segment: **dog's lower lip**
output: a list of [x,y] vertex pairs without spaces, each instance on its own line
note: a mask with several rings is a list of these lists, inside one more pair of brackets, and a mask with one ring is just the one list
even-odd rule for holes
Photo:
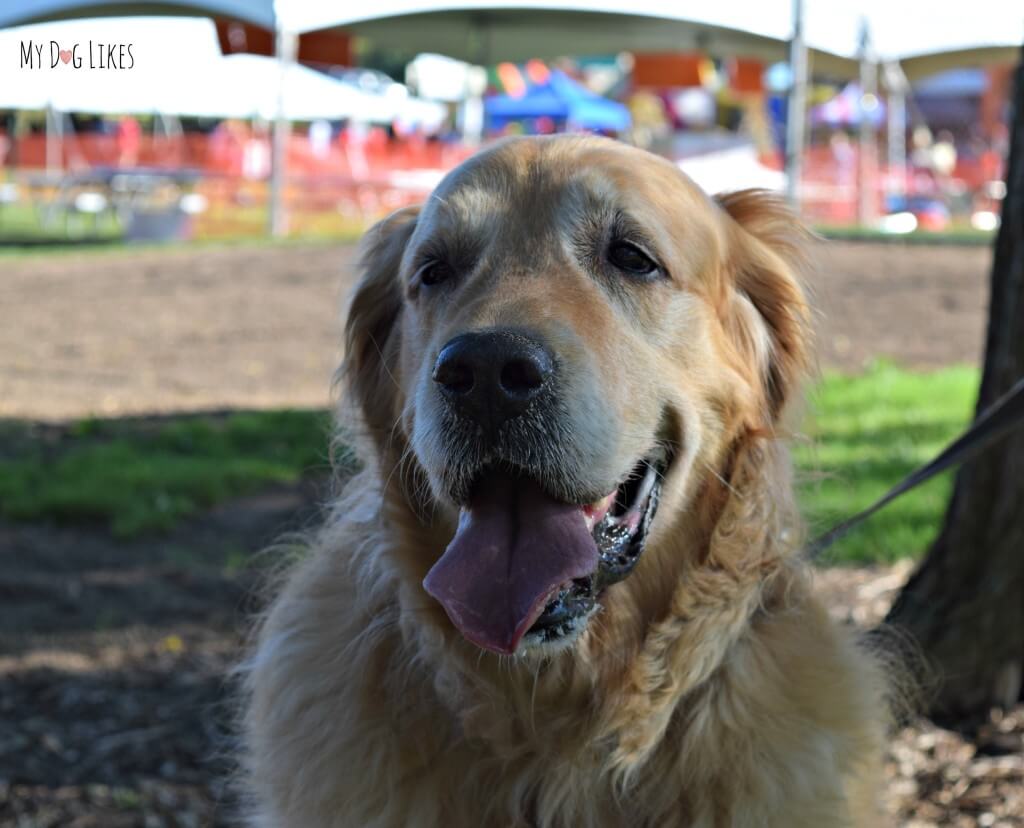
[[[606,588],[629,575],[642,553],[647,533],[656,510],[667,459],[659,457],[644,459],[625,482],[609,495],[594,503],[581,506],[588,527],[592,532],[599,551],[598,570],[587,578],[564,585],[546,606],[543,612],[527,633],[527,637],[535,642],[554,642],[570,634],[579,627],[580,622],[593,611],[601,594]],[[631,489],[634,496],[629,500],[626,496]],[[616,515],[613,506],[622,506]]]

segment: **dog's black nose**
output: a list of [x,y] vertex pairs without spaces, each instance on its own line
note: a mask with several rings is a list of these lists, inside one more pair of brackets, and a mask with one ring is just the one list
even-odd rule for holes
[[542,389],[553,371],[553,361],[550,353],[540,342],[517,331],[491,330],[462,334],[452,339],[442,348],[436,360],[432,376],[442,392],[459,413],[487,428],[492,429],[521,414]]

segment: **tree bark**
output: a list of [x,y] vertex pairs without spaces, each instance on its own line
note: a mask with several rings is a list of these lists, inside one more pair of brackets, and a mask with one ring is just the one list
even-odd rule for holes
[[[933,718],[962,720],[985,716],[993,706],[1009,707],[1020,698],[1024,665],[1024,425],[960,469],[940,536],[893,606],[887,621],[908,631],[920,645],[936,680],[925,701]],[[976,412],[988,407],[1024,375],[1024,53],[1016,77],[1008,170],[1001,224],[994,251],[985,362]]]

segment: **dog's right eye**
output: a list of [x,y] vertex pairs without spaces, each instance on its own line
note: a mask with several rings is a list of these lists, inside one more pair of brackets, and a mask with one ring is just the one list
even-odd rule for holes
[[432,286],[438,284],[447,280],[452,274],[451,267],[442,262],[436,261],[431,261],[422,265],[414,276],[414,280],[425,286]]
[[612,244],[609,249],[607,255],[611,264],[620,270],[635,276],[647,277],[654,273],[658,270],[658,266],[648,255],[635,245],[627,242],[619,241]]

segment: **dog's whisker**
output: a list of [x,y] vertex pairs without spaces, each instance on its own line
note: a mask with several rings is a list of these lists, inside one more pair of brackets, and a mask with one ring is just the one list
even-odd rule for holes
[[382,489],[385,493],[387,491],[396,472],[399,472],[399,478],[401,482],[401,474],[399,470],[403,465],[408,457],[412,455],[412,449],[411,445],[407,445],[398,459],[394,464],[391,471],[384,483]]
[[733,495],[737,497],[742,497],[742,495],[729,481],[725,479],[713,465],[706,461],[702,461],[703,466]]
[[540,676],[541,664],[537,663],[534,670],[533,681],[531,692],[530,711],[530,728],[532,733],[536,734],[536,723],[535,718],[536,700],[537,688]]
[[401,391],[402,389],[396,378],[394,377],[387,360],[374,335],[370,332],[367,337],[377,352],[382,368],[397,390]]

